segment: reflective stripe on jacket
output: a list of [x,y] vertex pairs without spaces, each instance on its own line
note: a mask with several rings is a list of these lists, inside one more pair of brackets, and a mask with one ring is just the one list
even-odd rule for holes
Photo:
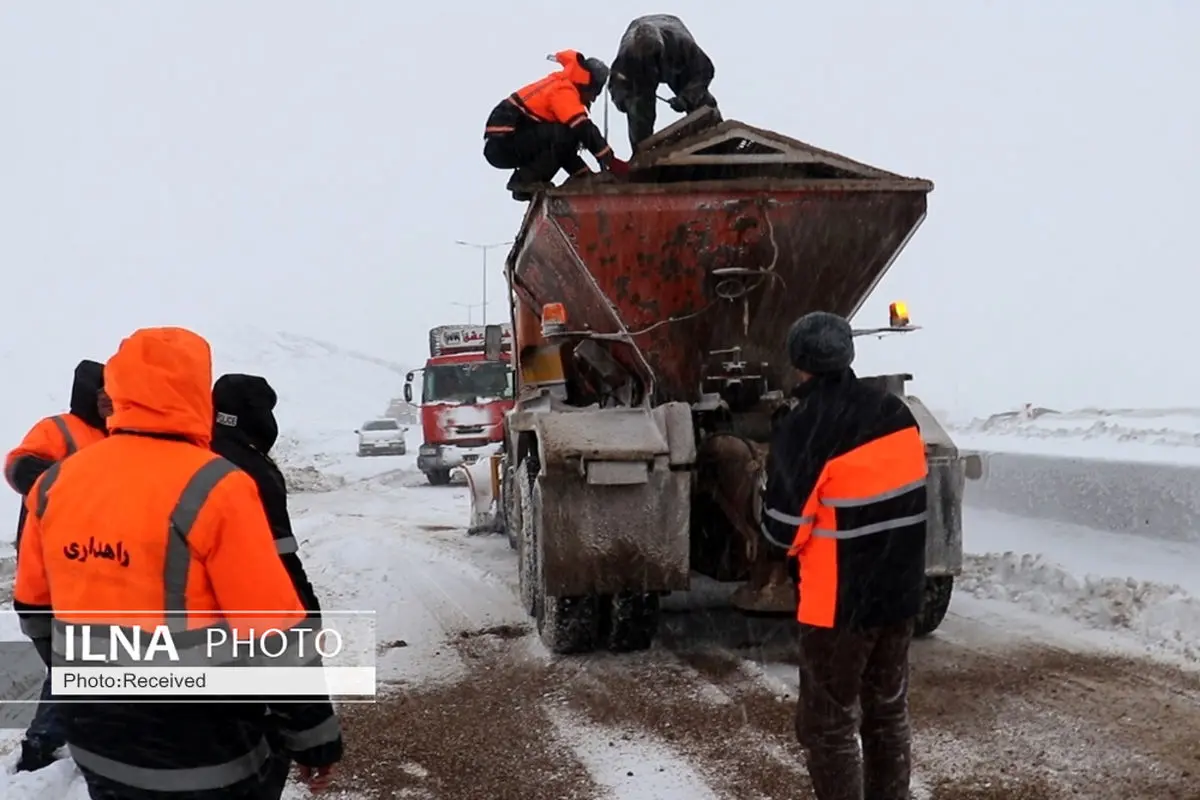
[[61,460],[83,448],[106,437],[106,432],[92,427],[75,415],[67,413],[44,418],[33,426],[18,446],[8,453],[5,459],[5,479],[15,491],[25,494],[31,486],[18,486],[17,475],[22,459],[34,458],[53,463]]
[[580,143],[600,161],[605,162],[612,157],[613,153],[602,133],[591,119],[581,94],[581,88],[587,85],[592,77],[577,63],[575,51],[563,51],[555,55],[563,68],[519,89],[500,102],[492,111],[485,126],[484,138],[508,135],[528,124],[562,124],[576,130]]
[[924,444],[913,416],[902,399],[867,386],[850,373],[840,378],[819,377],[798,392],[801,403],[779,426],[772,441],[763,511],[763,535],[798,561],[799,599],[796,617],[801,623],[821,627],[873,627],[905,619],[918,613],[923,583],[927,517],[927,467]]

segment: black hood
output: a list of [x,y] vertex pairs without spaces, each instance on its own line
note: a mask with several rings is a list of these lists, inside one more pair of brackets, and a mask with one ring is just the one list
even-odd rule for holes
[[81,419],[89,425],[102,431],[106,430],[105,422],[99,411],[98,400],[99,393],[104,387],[104,364],[87,359],[80,361],[75,369],[70,401],[70,412]]
[[262,453],[267,454],[278,439],[278,426],[273,411],[277,402],[277,395],[266,379],[260,376],[241,374],[227,374],[220,377],[213,386],[214,419],[213,438],[240,437]]

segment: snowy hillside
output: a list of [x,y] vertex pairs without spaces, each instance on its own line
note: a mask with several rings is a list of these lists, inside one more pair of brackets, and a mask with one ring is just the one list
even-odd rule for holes
[[1032,406],[950,426],[957,444],[965,448],[1141,461],[1200,463],[1200,408],[1138,409],[1110,409],[1088,408],[1064,412]]
[[[276,455],[290,467],[301,467],[308,462],[329,461],[325,454],[351,452],[355,444],[354,430],[366,419],[385,413],[392,398],[399,395],[406,367],[372,355],[344,349],[324,341],[292,333],[234,326],[209,329],[195,327],[212,345],[215,377],[231,371],[264,375],[280,395],[277,410],[281,431]],[[34,360],[15,350],[0,353],[0,365],[6,375],[21,376],[21,391],[7,391],[0,402],[0,447],[5,452],[16,444],[33,423],[44,416],[67,409],[72,369],[81,356],[68,354],[63,343]],[[10,552],[10,536],[3,534],[5,519],[16,520],[19,498],[6,487],[0,493],[0,558]],[[117,341],[83,352],[83,356],[103,360],[116,351]],[[303,431],[303,446],[297,437]]]

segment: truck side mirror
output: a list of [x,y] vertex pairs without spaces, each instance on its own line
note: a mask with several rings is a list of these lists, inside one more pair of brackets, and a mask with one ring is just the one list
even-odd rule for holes
[[501,358],[503,331],[501,325],[485,325],[484,344],[484,359],[488,361],[499,361]]
[[361,430],[359,429],[355,429],[354,432],[355,434],[359,435],[361,434]]
[[[412,404],[413,399],[413,392],[411,382],[406,382],[403,389],[403,395],[406,403]],[[411,372],[409,381],[411,381]]]

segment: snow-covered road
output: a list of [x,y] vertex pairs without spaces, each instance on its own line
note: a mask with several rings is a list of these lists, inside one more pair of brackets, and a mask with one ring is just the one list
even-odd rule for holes
[[[299,462],[319,465],[320,473],[297,476],[330,491],[298,492],[292,502],[301,551],[326,608],[377,610],[382,696],[378,703],[343,706],[348,748],[335,798],[670,800],[674,798],[793,798],[810,796],[792,725],[796,688],[793,626],[786,621],[748,620],[722,604],[727,588],[703,584],[689,595],[670,598],[659,645],[644,654],[555,659],[542,648],[517,604],[515,557],[502,537],[465,537],[466,489],[428,487],[407,458],[356,459],[340,455],[337,443],[296,444]],[[1197,672],[1197,547],[1181,543],[1169,552],[1108,534],[969,508],[966,520],[969,565],[945,624],[933,638],[914,645],[912,701],[918,798],[1144,798],[1190,800],[1200,797],[1200,676]],[[85,800],[86,792],[68,760],[33,775],[9,775],[15,756],[8,753],[0,779],[0,796],[8,800]]]

